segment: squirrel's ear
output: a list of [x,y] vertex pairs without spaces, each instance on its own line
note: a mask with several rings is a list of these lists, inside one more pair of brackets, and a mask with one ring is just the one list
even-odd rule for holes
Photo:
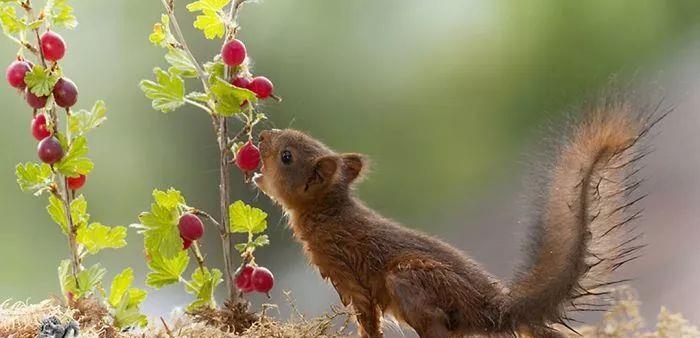
[[341,155],[343,166],[344,175],[348,183],[352,183],[362,177],[362,176],[367,170],[368,165],[368,161],[365,155],[354,153],[346,153]]
[[335,175],[338,170],[338,160],[336,156],[324,156],[315,161],[314,168],[312,175],[310,176],[306,185],[306,190],[313,186],[324,185],[332,181]]

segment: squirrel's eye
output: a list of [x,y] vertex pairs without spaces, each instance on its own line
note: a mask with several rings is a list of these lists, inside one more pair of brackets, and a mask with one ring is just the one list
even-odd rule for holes
[[288,165],[292,163],[292,154],[290,151],[286,150],[283,150],[281,154],[281,160],[284,164]]

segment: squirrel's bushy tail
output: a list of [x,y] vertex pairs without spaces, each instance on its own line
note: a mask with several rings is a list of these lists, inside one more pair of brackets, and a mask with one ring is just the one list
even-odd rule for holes
[[649,129],[666,114],[656,114],[657,107],[650,112],[623,101],[610,99],[586,110],[578,123],[573,123],[567,139],[559,145],[555,160],[550,169],[549,183],[543,192],[542,204],[535,221],[529,264],[517,274],[503,303],[502,315],[506,325],[516,331],[523,328],[548,330],[549,325],[557,323],[566,324],[570,319],[568,311],[584,310],[599,311],[605,304],[602,298],[609,286],[619,282],[611,279],[609,274],[623,264],[637,257],[640,247],[635,241],[641,236],[629,225],[642,213],[637,204],[642,198],[636,191],[641,182],[637,175],[640,161],[649,151],[639,146]]

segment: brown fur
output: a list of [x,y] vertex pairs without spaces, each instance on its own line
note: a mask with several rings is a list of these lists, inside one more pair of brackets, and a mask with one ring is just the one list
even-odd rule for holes
[[[374,212],[353,195],[352,186],[362,175],[366,166],[366,158],[358,154],[339,154],[307,135],[295,130],[274,130],[261,133],[260,140],[263,168],[254,181],[258,187],[282,206],[289,216],[289,224],[311,262],[319,269],[321,276],[333,284],[344,304],[352,306],[358,314],[359,330],[362,337],[382,337],[381,319],[384,314],[390,314],[414,328],[421,337],[454,337],[473,334],[495,336],[564,337],[550,326],[568,319],[563,311],[585,296],[599,294],[599,290],[609,282],[606,274],[628,259],[638,247],[631,247],[620,229],[629,222],[630,192],[636,188],[628,169],[637,159],[634,146],[654,122],[644,118],[628,104],[608,103],[588,111],[581,123],[575,124],[569,138],[558,150],[540,214],[535,225],[537,232],[532,251],[533,262],[509,285],[503,284],[460,251],[433,237],[405,227]],[[283,151],[292,152],[292,163],[284,164],[280,158]]]

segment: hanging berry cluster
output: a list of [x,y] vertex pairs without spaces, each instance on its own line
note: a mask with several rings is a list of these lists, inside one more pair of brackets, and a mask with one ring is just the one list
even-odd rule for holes
[[[246,0],[199,0],[190,2],[185,8],[196,14],[193,26],[201,30],[207,39],[221,38],[221,52],[205,63],[200,63],[189,48],[175,14],[174,0],[161,0],[166,10],[148,38],[153,44],[164,49],[168,69],[154,68],[155,80],[142,80],[139,87],[150,100],[154,109],[167,113],[188,104],[205,112],[212,121],[218,147],[220,217],[216,218],[201,209],[188,205],[180,191],[172,188],[164,191],[154,190],[151,211],[142,213],[139,217],[140,224],[134,225],[144,236],[144,249],[150,272],[145,283],[155,288],[180,282],[196,298],[187,308],[191,311],[217,307],[213,295],[215,288],[225,280],[229,293],[229,302],[246,304],[240,294],[255,291],[267,294],[273,287],[274,277],[268,269],[256,265],[254,254],[256,249],[269,244],[269,239],[264,233],[267,227],[267,213],[242,201],[230,202],[230,175],[232,164],[236,165],[247,180],[260,164],[260,153],[253,141],[254,128],[267,117],[261,112],[260,101],[268,99],[281,100],[274,93],[273,83],[266,77],[253,75],[246,45],[237,37],[240,27],[237,20],[239,10]],[[210,224],[219,232],[224,261],[224,273],[215,268],[207,268],[200,250],[205,222]],[[183,277],[192,257],[197,264],[189,278]],[[242,257],[237,269],[231,255],[234,248]],[[247,239],[234,244],[232,234],[246,234]],[[196,86],[198,90],[188,90],[190,82]]]

